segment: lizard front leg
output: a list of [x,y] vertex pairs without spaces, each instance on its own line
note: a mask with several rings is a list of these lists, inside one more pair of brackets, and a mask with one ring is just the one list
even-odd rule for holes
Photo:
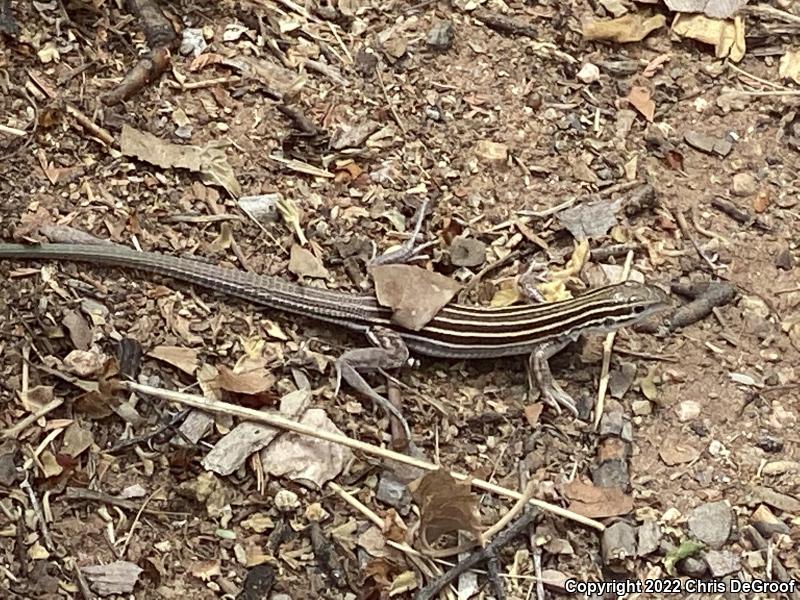
[[561,350],[573,340],[571,338],[551,340],[540,345],[530,354],[529,365],[543,398],[560,412],[560,407],[564,407],[572,413],[575,417],[579,416],[574,400],[556,381],[553,377],[549,367],[549,359]]
[[367,333],[368,338],[376,347],[354,349],[346,351],[338,360],[336,364],[337,374],[337,391],[342,378],[352,387],[380,406],[391,416],[395,417],[402,425],[406,438],[410,443],[411,437],[410,428],[403,414],[387,399],[373,389],[360,373],[400,368],[406,364],[409,358],[409,350],[399,334],[390,329],[382,327],[373,327]]

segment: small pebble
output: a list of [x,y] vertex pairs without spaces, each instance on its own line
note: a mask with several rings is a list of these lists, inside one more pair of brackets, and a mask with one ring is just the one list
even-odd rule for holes
[[595,82],[600,79],[600,73],[599,68],[595,65],[591,63],[586,63],[579,71],[576,76],[580,81],[587,84]]
[[448,21],[439,21],[434,24],[428,32],[426,39],[427,46],[433,50],[441,52],[449,50],[453,45],[455,33],[452,22]]
[[733,176],[732,187],[735,195],[743,197],[753,195],[757,190],[757,182],[754,176],[750,173],[738,173]]
[[685,400],[680,403],[676,409],[679,422],[686,422],[697,418],[701,412],[700,404],[692,400]]
[[725,501],[718,501],[700,505],[691,512],[688,518],[688,526],[693,536],[713,548],[719,548],[728,540],[733,522],[733,513],[729,504]]

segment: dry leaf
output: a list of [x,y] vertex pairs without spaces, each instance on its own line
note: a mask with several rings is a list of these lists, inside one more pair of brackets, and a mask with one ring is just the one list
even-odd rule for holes
[[639,86],[633,86],[630,91],[627,97],[628,102],[647,119],[647,121],[652,122],[656,106],[655,102],[651,97],[651,93],[648,88]]
[[779,65],[779,74],[782,79],[792,79],[795,83],[800,84],[800,50],[787,50],[785,54],[781,57]]
[[531,427],[538,427],[540,417],[544,407],[543,403],[533,403],[525,406],[524,411],[525,416],[528,423]]
[[389,595],[390,597],[401,594],[416,588],[418,585],[415,572],[410,570],[404,571],[406,572],[401,573],[393,580],[389,589]]
[[239,70],[248,75],[260,79],[270,92],[281,99],[287,100],[296,97],[305,84],[308,78],[304,75],[299,75],[294,71],[267,60],[244,55],[239,55],[234,58],[224,58],[220,63]]
[[61,447],[59,451],[60,453],[74,458],[78,456],[88,448],[90,447],[94,440],[93,435],[91,431],[82,427],[79,423],[73,422],[67,428],[64,433]]
[[670,10],[674,12],[689,13],[699,12],[713,18],[726,19],[732,16],[750,0],[665,0],[665,3]]
[[73,350],[64,358],[63,363],[64,369],[68,372],[81,377],[92,377],[98,374],[103,370],[108,358],[103,355],[93,351]]
[[218,577],[221,573],[221,563],[219,559],[210,559],[212,560],[198,561],[193,562],[190,567],[190,573],[195,577],[204,581],[208,581],[213,577]]
[[490,306],[497,308],[510,306],[519,302],[522,296],[514,278],[503,283],[495,292],[490,302]]
[[79,350],[88,350],[92,341],[92,331],[90,325],[82,315],[76,311],[69,311],[65,316],[63,320],[63,324],[69,332],[70,338],[74,347]]
[[660,70],[663,65],[671,59],[671,55],[669,53],[665,53],[658,56],[650,61],[643,71],[641,76],[648,78],[652,77]]
[[733,62],[740,62],[744,56],[746,47],[745,42],[744,22],[742,18],[737,16],[732,20],[713,19],[700,14],[678,14],[672,24],[672,30],[678,35],[715,46],[715,54],[717,58],[729,57]]
[[242,372],[236,372],[223,365],[218,366],[218,375],[215,381],[217,387],[223,390],[240,394],[251,395],[259,394],[271,388],[275,382],[275,377],[266,369],[262,367],[250,369]]
[[674,437],[662,441],[659,447],[659,455],[663,462],[668,466],[674,466],[680,464],[688,463],[696,459],[700,455],[700,451],[692,446],[681,442],[679,438]]
[[371,268],[370,272],[375,282],[375,291],[378,303],[393,310],[392,321],[410,330],[417,331],[423,328],[453,297],[463,287],[459,283],[445,276],[412,265],[382,265]]
[[599,487],[581,479],[575,479],[564,486],[563,491],[566,497],[570,499],[569,510],[590,518],[603,518],[628,514],[633,510],[633,498],[625,494],[621,489],[614,487]]
[[468,482],[457,480],[445,470],[440,469],[429,473],[409,484],[409,489],[420,509],[419,537],[424,547],[429,548],[443,535],[461,531],[469,534],[477,540],[480,538],[481,524],[478,508],[478,496],[473,493]]
[[47,386],[39,385],[20,393],[20,397],[23,407],[29,412],[36,412],[54,399],[53,386]]
[[200,174],[204,183],[220,185],[234,197],[241,195],[241,188],[223,150],[209,146],[201,147],[171,143],[146,132],[139,131],[127,125],[123,125],[119,148],[124,156],[131,156],[163,168],[183,168]]
[[[222,476],[228,476],[243,465],[248,457],[264,448],[281,434],[281,430],[259,422],[245,421],[238,424],[227,434],[222,437],[202,460],[203,467],[208,471],[212,471]],[[296,390],[285,395],[281,400],[280,412],[281,416],[295,421],[307,409],[311,398],[309,390]]]
[[117,561],[112,563],[81,567],[81,571],[89,581],[93,590],[102,596],[117,594],[131,594],[139,577],[143,570],[137,564],[127,561]]
[[290,272],[301,277],[320,278],[328,278],[330,274],[319,259],[310,251],[297,244],[293,244],[290,251],[290,259],[288,267]]
[[646,17],[640,13],[635,13],[609,20],[599,20],[583,24],[583,36],[589,40],[606,40],[620,43],[637,42],[642,40],[650,33],[666,24],[666,19],[662,14]]
[[198,366],[198,352],[194,349],[178,346],[161,345],[153,348],[148,354],[148,356],[155,358],[173,366],[192,376],[196,371]]
[[[290,479],[310,482],[319,487],[340,474],[352,458],[352,453],[347,447],[330,442],[293,433],[287,433],[281,436],[261,452],[261,460],[265,470],[275,477],[286,477]],[[300,421],[304,425],[328,432],[343,435],[342,431],[330,420],[324,410],[312,408],[306,411]]]

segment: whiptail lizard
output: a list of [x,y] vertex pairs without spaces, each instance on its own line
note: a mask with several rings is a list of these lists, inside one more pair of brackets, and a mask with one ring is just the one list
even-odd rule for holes
[[346,351],[339,361],[340,373],[349,383],[398,416],[385,399],[370,387],[357,371],[369,369],[401,367],[407,360],[409,350],[422,355],[452,359],[487,359],[530,354],[532,369],[544,398],[577,414],[572,398],[552,379],[547,360],[570,342],[587,333],[605,333],[636,323],[669,306],[668,296],[658,287],[632,282],[627,282],[594,289],[574,299],[538,305],[516,305],[502,308],[472,307],[455,304],[446,305],[423,329],[412,331],[393,323],[391,310],[378,305],[374,297],[301,286],[281,279],[218,266],[200,261],[151,252],[142,252],[110,244],[69,244],[55,243],[38,245],[0,244],[0,258],[17,259],[66,260],[146,271],[243,299],[252,303],[332,323],[366,334],[377,347]]

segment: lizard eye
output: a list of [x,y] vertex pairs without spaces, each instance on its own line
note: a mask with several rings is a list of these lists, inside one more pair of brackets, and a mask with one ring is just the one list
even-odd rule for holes
[[635,314],[641,314],[645,311],[645,307],[642,305],[638,305],[633,308],[634,315]]

